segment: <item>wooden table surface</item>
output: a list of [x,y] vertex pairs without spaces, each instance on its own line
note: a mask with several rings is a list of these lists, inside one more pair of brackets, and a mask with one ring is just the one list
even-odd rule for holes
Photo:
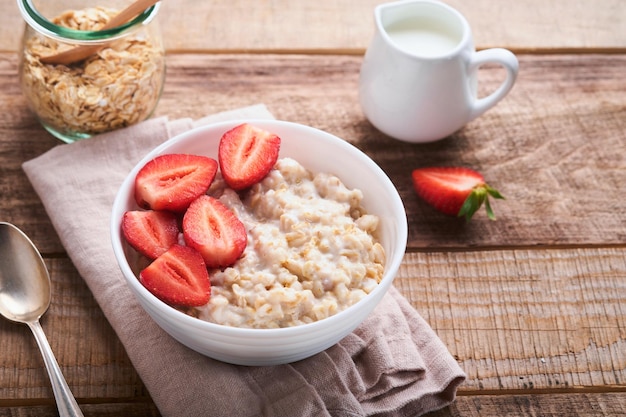
[[[395,284],[437,333],[468,375],[453,405],[431,416],[626,416],[626,118],[626,8],[622,0],[524,0],[449,0],[471,23],[478,49],[497,46],[511,48],[520,59],[520,74],[514,89],[499,105],[444,141],[423,145],[402,144],[381,134],[366,121],[358,104],[357,87],[361,59],[373,33],[372,11],[377,0],[260,1],[228,0],[164,2],[160,19],[168,52],[168,77],[156,115],[191,118],[263,102],[277,118],[307,124],[341,136],[367,153],[387,172],[403,197],[410,225],[408,249]],[[0,220],[14,223],[31,237],[45,258],[53,280],[53,302],[42,323],[65,376],[86,416],[156,416],[160,415],[110,325],[67,256],[41,204],[20,166],[60,143],[45,132],[27,108],[17,82],[17,51],[23,24],[14,0],[0,0]],[[57,409],[39,351],[28,327],[0,319],[0,416],[54,416]],[[411,187],[410,171],[424,165],[464,165],[477,169],[508,198],[493,203],[498,219],[491,223],[481,211],[469,224],[439,215],[416,198]],[[480,91],[491,91],[503,74],[489,67],[481,72]]]

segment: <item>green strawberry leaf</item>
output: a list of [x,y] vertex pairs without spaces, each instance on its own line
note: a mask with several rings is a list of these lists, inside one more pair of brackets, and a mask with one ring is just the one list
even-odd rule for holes
[[504,199],[500,192],[486,184],[483,184],[473,189],[464,202],[459,211],[458,217],[465,217],[465,221],[470,221],[475,213],[484,203],[486,209],[487,215],[490,220],[495,220],[496,218],[490,203],[489,200],[489,196],[499,199]]

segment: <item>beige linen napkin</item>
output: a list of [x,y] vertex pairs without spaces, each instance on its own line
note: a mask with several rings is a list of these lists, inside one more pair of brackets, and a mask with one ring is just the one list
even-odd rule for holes
[[308,359],[286,365],[266,367],[250,367],[231,365],[210,359],[187,348],[162,331],[142,309],[124,282],[112,251],[109,235],[109,222],[111,207],[118,188],[129,171],[149,151],[172,136],[195,126],[220,120],[254,118],[273,118],[264,105],[258,105],[215,115],[193,122],[189,119],[170,121],[166,118],[156,118],[128,128],[69,145],[59,145],[41,156],[23,164],[23,168],[40,198],[67,252],[127,350],[129,356],[159,409],[164,416],[398,416],[414,416],[444,407],[454,401],[457,388],[466,378],[463,372],[433,331],[393,286],[374,313],[351,334],[334,346]]

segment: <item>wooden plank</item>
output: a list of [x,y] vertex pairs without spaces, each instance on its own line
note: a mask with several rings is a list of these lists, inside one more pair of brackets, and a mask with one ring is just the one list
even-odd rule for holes
[[[626,98],[619,80],[626,65],[626,55],[522,57],[522,73],[512,93],[496,107],[446,140],[426,145],[404,144],[386,137],[375,130],[364,118],[358,103],[358,75],[361,59],[356,57],[248,56],[253,65],[242,65],[240,56],[213,56],[173,55],[169,61],[170,74],[158,113],[179,117],[196,114],[204,108],[206,113],[251,104],[250,96],[265,103],[278,118],[307,124],[329,131],[355,144],[371,156],[385,170],[399,190],[406,206],[410,224],[410,246],[417,248],[439,247],[498,246],[623,243],[626,217],[614,213],[626,213],[626,183],[623,179],[626,154],[615,149],[624,149],[623,133],[626,129]],[[439,215],[416,198],[409,178],[412,168],[430,164],[470,166],[482,172],[508,199],[494,204],[499,216],[498,222],[489,222],[484,215],[469,224]],[[481,72],[481,93],[496,88],[500,74],[498,69],[490,68]]]
[[[451,406],[438,411],[426,414],[425,417],[463,417],[486,416],[507,416],[528,417],[540,415],[544,417],[612,417],[626,414],[626,393],[588,393],[578,394],[566,393],[549,395],[517,395],[497,396],[493,395],[469,396],[459,396]],[[86,416],[95,417],[115,417],[119,416],[132,417],[160,417],[158,410],[153,406],[142,404],[132,403],[128,404],[81,404],[81,408]],[[53,417],[59,415],[54,406],[10,407],[0,408],[0,417]]]
[[[128,402],[150,402],[150,397],[128,357],[122,345],[97,304],[88,288],[68,259],[46,259],[52,282],[52,300],[50,308],[41,320],[42,326],[64,375],[75,396],[82,401],[93,399],[116,401],[124,399]],[[0,334],[2,338],[2,349],[0,353],[0,407],[14,405],[24,399],[41,400],[52,398],[52,389],[39,351],[34,338],[27,326],[1,319],[0,324]]]
[[459,389],[470,392],[495,392],[499,390],[512,390],[530,393],[536,390],[623,387],[626,380],[626,271],[626,248],[579,248],[581,249],[414,253],[407,254],[394,284],[432,327],[468,375],[468,381]]
[[[160,417],[158,410],[152,403],[129,402],[127,403],[93,404],[79,404],[81,410],[86,417]],[[36,404],[24,405],[20,405],[0,406],[0,417],[59,417],[59,412],[54,404],[42,405]]]
[[[528,417],[540,415],[544,417],[612,417],[626,414],[626,393],[587,393],[579,394],[565,393],[549,395],[512,395],[500,396],[492,395],[470,396],[459,396],[452,405],[441,410],[426,414],[425,417],[463,417],[486,416],[507,416]],[[81,404],[81,408],[86,416],[95,417],[115,417],[119,416],[132,417],[160,417],[158,410],[153,406],[142,404],[132,403],[128,404]],[[0,408],[0,417],[53,417],[59,415],[53,405],[40,406],[6,407]]]
[[425,415],[425,417],[451,417],[504,416],[529,417],[533,416],[552,417],[607,417],[622,416],[626,414],[626,392],[597,394],[589,393],[573,394],[569,393],[545,395],[517,395],[495,396],[486,395],[476,396],[459,396],[455,403],[445,409]]
[[[495,392],[499,390],[529,392],[553,389],[604,389],[623,386],[626,375],[626,308],[622,302],[626,297],[626,249],[600,248],[540,251],[522,250],[511,251],[411,253],[406,255],[395,284],[436,332],[470,378],[461,388],[461,392]],[[149,397],[116,337],[88,290],[67,259],[48,259],[53,282],[53,304],[43,320],[44,328],[69,384],[78,398],[144,398]],[[0,324],[5,355],[0,356],[0,401],[23,398],[48,398],[52,393],[32,336],[26,327],[2,320]]]
[[46,215],[38,197],[21,169],[22,162],[36,157],[60,142],[46,133],[28,109],[17,80],[17,56],[13,53],[0,53],[0,211],[2,221],[11,222],[22,228],[43,252],[60,252],[62,248]]
[[[373,11],[375,6],[385,2],[380,0],[329,0],[313,2],[297,2],[286,0],[249,1],[245,0],[219,0],[209,1],[178,0],[163,2],[160,17],[166,48],[171,51],[330,51],[362,53],[369,43],[374,32]],[[465,15],[473,29],[476,45],[480,48],[496,46],[512,48],[516,50],[589,50],[626,49],[626,13],[621,0],[582,1],[558,0],[547,2],[540,0],[527,0],[522,2],[514,0],[477,0],[469,2],[461,0],[446,1]],[[0,0],[0,51],[17,51],[24,22],[13,0]]]
[[[377,133],[360,114],[356,92],[360,58],[347,56],[220,56],[170,55],[168,81],[157,114],[175,117],[194,117],[264,101],[277,117],[326,129],[360,146],[388,171],[403,196],[411,225],[410,249],[396,283],[431,324],[471,377],[462,393],[527,392],[557,389],[622,389],[625,375],[625,288],[624,218],[623,183],[625,99],[619,82],[626,56],[523,56],[520,80],[507,100],[451,138],[431,145],[402,145]],[[14,80],[17,61],[12,53],[0,54],[0,213],[26,230],[45,253],[55,255],[49,260],[55,283],[55,303],[44,319],[47,333],[64,335],[77,327],[80,335],[100,341],[97,346],[81,345],[81,353],[62,338],[53,339],[55,352],[80,399],[145,398],[146,394],[117,340],[78,276],[62,256],[63,250],[20,168],[21,163],[57,144],[29,114]],[[501,217],[494,224],[479,216],[468,226],[437,215],[414,198],[406,172],[413,165],[432,161],[465,163],[479,167],[513,191],[504,192],[510,199],[495,207]],[[0,320],[0,332],[8,337],[8,353],[0,370],[0,399],[10,406],[15,398],[36,398],[50,402],[51,393],[36,349],[21,353],[33,340],[27,329]],[[527,202],[518,197],[531,196],[528,181],[538,175],[553,187],[553,196],[544,190]],[[497,70],[486,69],[485,90],[497,82]],[[12,370],[16,357],[23,374]],[[15,394],[16,380],[25,388]],[[494,250],[467,252],[478,248]]]
[[[626,128],[626,96],[621,82],[626,63],[626,55],[556,56],[521,56],[522,71],[515,89],[500,104],[447,139],[431,144],[416,145],[400,143],[377,132],[363,116],[358,101],[358,74],[361,58],[348,56],[256,55],[170,55],[168,59],[168,78],[156,115],[198,118],[208,114],[262,102],[280,119],[307,124],[333,133],[357,145],[384,169],[397,187],[405,204],[410,225],[409,247],[416,249],[487,247],[520,247],[574,245],[619,245],[624,243],[626,226],[626,184],[623,173],[626,166],[624,135]],[[0,115],[0,165],[4,173],[0,178],[0,191],[9,198],[0,199],[0,209],[7,220],[16,222],[32,234],[43,252],[62,252],[36,197],[21,170],[21,163],[59,143],[38,126],[15,85],[16,58],[4,53],[0,62]],[[492,222],[481,212],[469,223],[440,215],[417,199],[409,176],[414,167],[434,165],[468,165],[482,172],[490,183],[506,196],[508,200],[493,202],[499,220]],[[487,68],[481,72],[481,91],[487,91],[498,83],[499,69]]]

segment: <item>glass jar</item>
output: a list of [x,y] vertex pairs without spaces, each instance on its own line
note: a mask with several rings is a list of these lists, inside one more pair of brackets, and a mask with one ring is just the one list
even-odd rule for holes
[[[19,76],[21,87],[29,106],[41,123],[51,134],[68,143],[134,124],[150,117],[159,101],[165,78],[165,54],[160,30],[156,18],[161,3],[155,4],[132,20],[120,26],[106,30],[99,30],[112,16],[129,5],[132,0],[62,0],[16,0],[26,24],[21,44],[19,64]],[[67,65],[59,64],[43,64],[39,59],[80,45],[97,45],[97,52],[80,62]]]

